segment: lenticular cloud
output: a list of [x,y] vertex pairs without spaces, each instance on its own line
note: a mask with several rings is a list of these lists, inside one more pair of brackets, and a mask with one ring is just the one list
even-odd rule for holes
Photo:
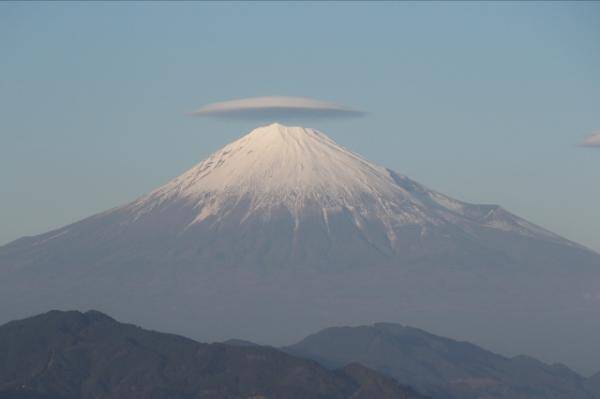
[[338,104],[314,99],[298,97],[287,97],[271,96],[269,97],[258,97],[234,100],[209,104],[193,112],[192,115],[199,116],[206,116],[230,118],[251,119],[274,118],[335,118],[356,117],[364,115],[363,112]]
[[596,147],[600,148],[600,132],[596,132],[596,133],[590,135],[586,137],[580,145],[580,146],[585,147]]

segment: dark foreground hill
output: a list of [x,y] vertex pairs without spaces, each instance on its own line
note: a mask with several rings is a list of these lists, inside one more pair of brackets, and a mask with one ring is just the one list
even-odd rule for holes
[[0,327],[0,399],[115,399],[119,398],[186,399],[196,398],[217,399],[367,399],[372,398],[417,399],[422,397],[409,388],[398,385],[395,381],[357,364],[353,364],[332,372],[310,360],[297,358],[273,348],[200,343],[179,336],[144,330],[136,326],[120,323],[96,310],[85,313],[52,311],[32,318],[10,322]]
[[595,399],[600,398],[600,374],[588,380],[561,364],[548,365],[530,357],[522,356],[511,358],[504,357],[471,344],[440,337],[415,328],[405,327],[397,324],[379,323],[370,326],[329,328],[308,337],[297,344],[284,349],[290,353],[314,359],[330,367],[340,367],[351,362],[358,362],[395,378],[401,383],[408,383],[420,391],[438,399]]

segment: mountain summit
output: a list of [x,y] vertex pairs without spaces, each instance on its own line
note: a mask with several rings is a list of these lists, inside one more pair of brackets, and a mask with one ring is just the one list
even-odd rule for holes
[[213,154],[207,159],[165,185],[134,202],[112,212],[124,214],[129,223],[142,223],[153,218],[155,213],[170,212],[174,208],[187,210],[178,216],[180,235],[191,229],[218,228],[219,225],[231,223],[243,230],[244,225],[251,226],[286,223],[281,232],[285,235],[282,245],[289,250],[274,262],[283,264],[295,259],[293,252],[296,241],[307,235],[332,244],[328,252],[335,251],[337,245],[345,247],[348,242],[336,242],[332,229],[343,229],[352,235],[353,246],[370,246],[382,255],[418,256],[433,249],[436,244],[416,245],[436,236],[443,241],[439,234],[442,230],[457,227],[466,235],[476,235],[477,228],[504,231],[570,246],[575,244],[492,205],[473,205],[458,201],[429,189],[406,177],[374,164],[339,145],[324,134],[314,129],[299,127],[289,127],[276,123],[258,128]]
[[142,207],[157,201],[178,197],[188,199],[204,209],[207,198],[215,199],[217,206],[231,200],[236,201],[243,199],[250,201],[251,210],[269,209],[275,207],[284,207],[294,214],[310,204],[326,208],[340,206],[354,206],[363,207],[365,196],[391,199],[399,195],[408,196],[395,183],[390,173],[340,146],[324,134],[313,129],[298,127],[288,127],[276,123],[271,125],[258,128],[236,141],[226,146],[190,170],[140,201]]
[[[324,134],[313,129],[273,124],[258,128],[225,147],[180,176],[135,201],[41,235],[22,238],[0,248],[0,321],[54,308],[95,308],[157,328],[168,329],[203,339],[221,339],[241,335],[258,342],[285,343],[315,329],[334,324],[363,323],[378,320],[401,321],[450,335],[457,333],[495,349],[531,352],[530,348],[513,348],[504,338],[526,332],[546,336],[532,344],[544,357],[556,346],[552,333],[564,339],[567,327],[556,323],[555,310],[575,324],[587,319],[590,340],[595,340],[594,328],[600,328],[600,318],[595,314],[600,293],[600,255],[512,214],[498,206],[469,204],[436,192],[404,176],[374,164],[339,145]],[[587,357],[586,332],[580,331],[576,344]],[[538,314],[533,320],[525,315]]]

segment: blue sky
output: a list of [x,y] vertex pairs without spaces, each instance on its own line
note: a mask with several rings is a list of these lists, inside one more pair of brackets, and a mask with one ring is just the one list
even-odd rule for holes
[[255,127],[256,122],[232,121],[189,117],[184,114],[211,102],[254,96],[303,96],[341,103],[370,113],[359,119],[305,122],[373,161],[399,171],[432,188],[468,202],[497,203],[527,219],[600,251],[600,149],[576,147],[587,134],[600,130],[600,2],[473,3],[175,3],[4,3],[0,5],[0,243],[51,229],[132,200],[186,170],[218,148]]

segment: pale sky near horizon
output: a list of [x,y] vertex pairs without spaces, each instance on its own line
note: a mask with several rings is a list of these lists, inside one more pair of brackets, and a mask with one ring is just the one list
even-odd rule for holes
[[305,121],[308,126],[318,128],[343,145],[374,162],[403,173],[429,187],[468,202],[498,204],[533,222],[600,252],[600,148],[578,147],[585,137],[600,130],[600,2],[470,3],[139,3],[2,3],[0,10],[0,245],[22,236],[41,233],[130,201],[180,174],[222,146],[254,128],[257,122],[190,117],[185,114],[209,103],[256,96],[300,96],[339,103],[369,113],[361,119]]

